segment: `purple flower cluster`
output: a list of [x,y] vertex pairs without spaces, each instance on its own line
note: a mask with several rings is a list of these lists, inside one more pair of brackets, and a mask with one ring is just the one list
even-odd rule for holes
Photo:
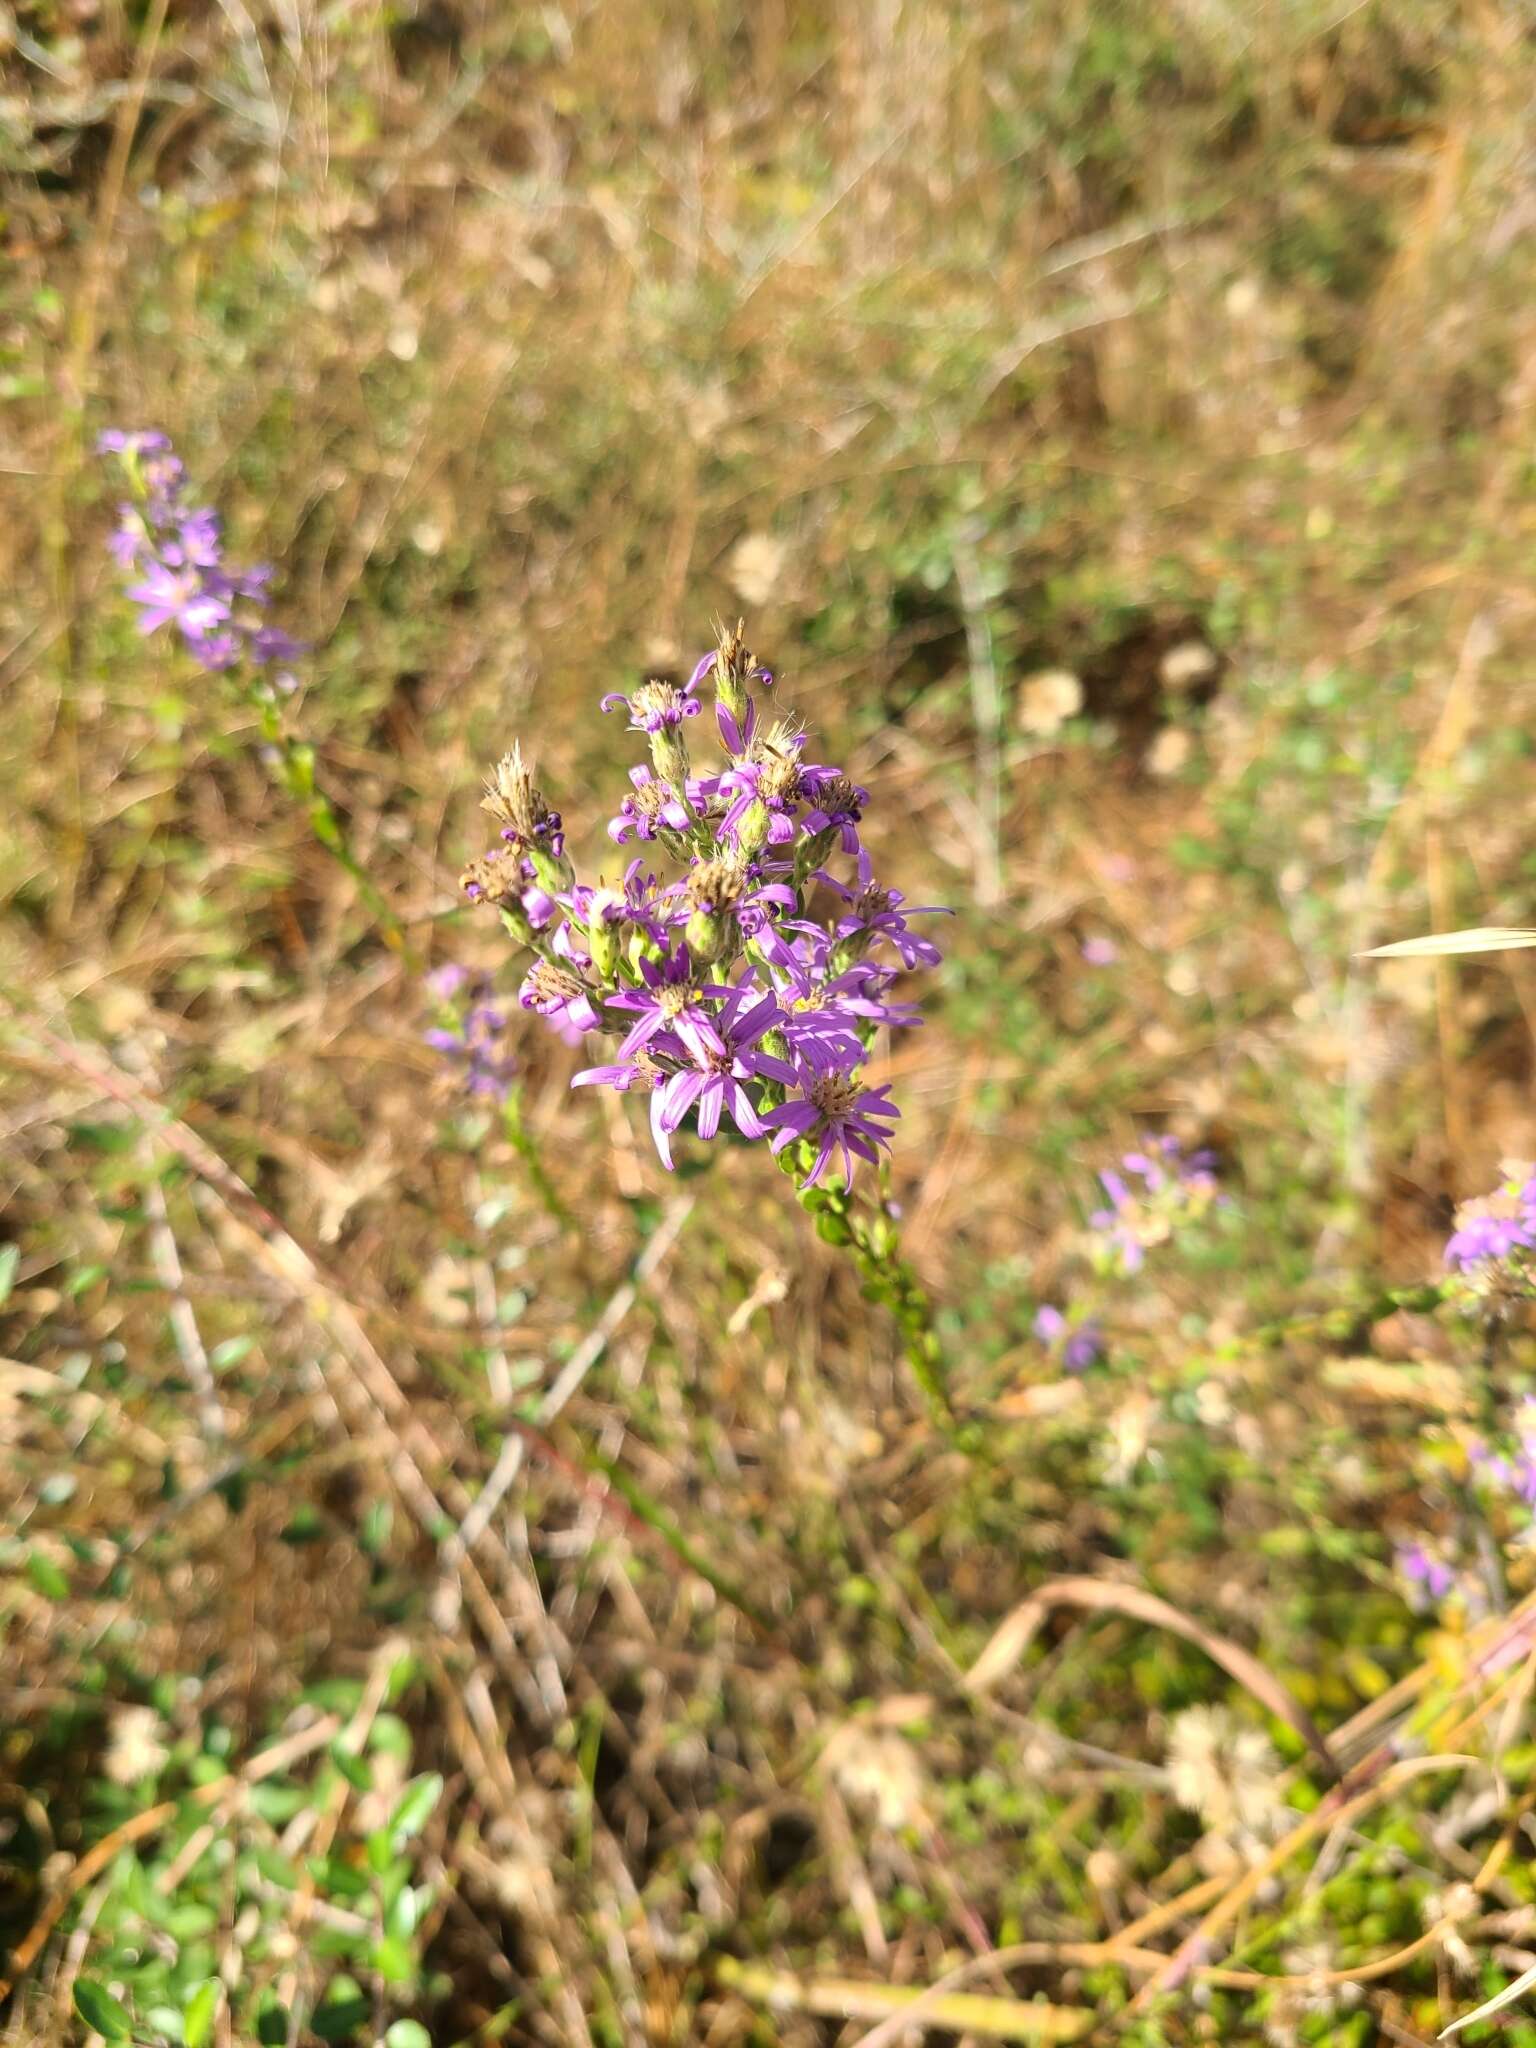
[[439,1022],[424,1033],[425,1042],[451,1063],[471,1097],[505,1100],[516,1072],[516,1062],[506,1045],[507,1018],[504,1010],[495,1002],[488,977],[449,962],[426,976],[426,988],[434,1003]]
[[1094,1318],[1063,1311],[1046,1303],[1040,1307],[1033,1320],[1034,1334],[1058,1360],[1065,1371],[1075,1373],[1086,1371],[1105,1356],[1105,1343],[1102,1325]]
[[[185,469],[163,432],[111,429],[98,436],[98,450],[118,458],[133,495],[119,506],[119,521],[108,545],[126,580],[126,595],[139,609],[138,630],[147,637],[167,625],[175,626],[190,654],[209,672],[225,672],[244,660],[258,669],[289,662],[304,651],[300,643],[259,617],[267,601],[271,570],[264,566],[240,568],[226,562],[219,519],[212,509],[187,505]],[[277,689],[292,689],[293,677],[280,673],[274,678]]]
[[1469,1452],[1472,1464],[1495,1488],[1519,1501],[1529,1510],[1536,1511],[1536,1400],[1528,1396],[1520,1404],[1513,1419],[1513,1437],[1507,1452],[1496,1451],[1482,1442],[1473,1443]]
[[1526,1256],[1536,1251],[1536,1173],[1526,1164],[1507,1166],[1505,1179],[1490,1196],[1462,1204],[1455,1214],[1456,1227],[1445,1248],[1446,1264],[1478,1294],[1516,1296],[1536,1293],[1536,1260]]
[[1456,1572],[1450,1564],[1428,1551],[1422,1543],[1415,1542],[1399,1548],[1395,1561],[1398,1574],[1407,1583],[1410,1598],[1415,1606],[1426,1605],[1443,1600],[1456,1583]]
[[[608,829],[615,844],[639,843],[617,883],[592,887],[575,878],[562,831],[516,748],[497,765],[483,803],[500,827],[499,842],[465,869],[460,883],[470,900],[495,905],[510,934],[537,954],[519,998],[569,1040],[594,1031],[618,1040],[612,1058],[579,1071],[572,1083],[648,1093],[655,1148],[670,1169],[674,1137],[689,1121],[706,1142],[726,1128],[788,1156],[803,1185],[815,1185],[835,1161],[850,1184],[858,1161],[877,1162],[899,1113],[885,1086],[867,1086],[863,1073],[878,1031],[919,1024],[917,1010],[889,995],[901,970],[937,964],[939,951],[908,919],[937,912],[878,885],[857,831],[868,795],[837,768],[804,760],[805,735],[785,718],[764,719],[754,691],[772,687],[773,676],[744,648],[740,626],[699,662],[685,685],[656,681],[603,698],[604,709],[622,706],[649,749]],[[709,687],[723,759],[711,772],[695,773],[685,728],[703,709]],[[855,863],[852,879],[840,879],[824,865],[841,854]]]
[[1186,1155],[1176,1137],[1164,1136],[1144,1138],[1139,1148],[1123,1155],[1117,1170],[1102,1170],[1099,1177],[1109,1204],[1093,1212],[1089,1221],[1108,1266],[1130,1276],[1142,1268],[1147,1250],[1170,1240],[1180,1226],[1205,1214],[1221,1198],[1214,1172],[1215,1155],[1203,1149]]

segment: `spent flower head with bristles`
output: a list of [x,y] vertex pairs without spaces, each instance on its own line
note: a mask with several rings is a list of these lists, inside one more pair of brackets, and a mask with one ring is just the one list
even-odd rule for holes
[[[652,1132],[663,1163],[671,1167],[673,1138],[688,1124],[707,1142],[723,1131],[768,1144],[812,1188],[835,1162],[851,1182],[857,1161],[877,1162],[899,1113],[886,1087],[870,1086],[864,1073],[880,1031],[920,1022],[914,1007],[889,999],[900,969],[937,964],[938,949],[907,926],[901,892],[879,888],[858,833],[869,795],[835,766],[805,762],[805,732],[788,718],[760,718],[754,694],[774,681],[747,648],[738,624],[680,685],[658,680],[603,698],[604,709],[622,706],[649,746],[608,829],[617,844],[636,839],[670,857],[676,873],[653,873],[647,855],[631,861],[621,884],[577,881],[566,856],[563,830],[516,747],[499,763],[484,802],[502,828],[502,843],[466,866],[461,883],[470,900],[496,906],[509,933],[539,953],[519,999],[568,1036],[597,1031],[617,1038],[616,1056],[580,1071],[573,1084],[650,1093]],[[713,772],[696,773],[682,733],[711,686],[723,760]],[[843,855],[857,863],[855,879],[843,883],[825,867]]]

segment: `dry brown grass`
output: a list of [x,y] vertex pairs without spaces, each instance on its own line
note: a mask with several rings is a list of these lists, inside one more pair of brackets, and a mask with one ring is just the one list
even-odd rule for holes
[[[1308,1515],[1286,1464],[1347,1433],[1385,1478],[1345,1516],[1364,1538],[1415,1502],[1400,1437],[1366,1396],[1234,1342],[1243,1324],[1364,1275],[1421,1276],[1451,1195],[1533,1149],[1527,990],[1480,968],[1378,985],[1347,964],[1352,948],[1435,922],[1530,921],[1523,786],[1532,376],[1528,29],[1507,9],[908,4],[513,8],[492,0],[59,5],[7,52],[9,129],[0,670],[6,685],[5,1234],[23,1248],[0,1379],[0,1501],[75,1577],[69,1601],[5,1580],[3,1721],[18,1782],[59,1775],[38,1718],[75,1687],[127,1698],[158,1670],[199,1674],[202,1711],[257,1732],[316,1671],[363,1668],[387,1626],[421,1647],[423,1751],[449,1772],[441,2039],[468,2038],[506,2000],[514,2041],[853,2040],[808,2009],[767,2020],[711,1958],[919,1986],[1038,1915],[1052,1939],[991,1987],[1090,2008],[1107,1954],[1181,1939],[1178,1814],[1146,1779],[1149,1703],[1084,1679],[1101,1652],[1128,1688],[1136,1635],[1065,1626],[1010,1708],[978,1717],[958,1679],[998,1619],[1046,1573],[1132,1573],[1251,1643],[1333,1729],[1361,1710],[1312,1599],[1259,1539]],[[437,1550],[497,1461],[512,1395],[546,1385],[625,1282],[670,1192],[629,1120],[568,1096],[566,1055],[529,1039],[525,1115],[581,1238],[542,1209],[508,1146],[450,1144],[416,984],[270,783],[228,702],[141,657],[117,614],[89,436],[108,419],[168,426],[244,549],[279,561],[287,616],[317,644],[295,714],[365,859],[425,958],[503,956],[455,907],[480,762],[519,732],[593,855],[620,753],[594,698],[637,668],[679,666],[744,596],[796,708],[877,797],[872,843],[912,896],[962,906],[944,990],[895,1071],[908,1117],[896,1173],[911,1245],[975,1399],[1037,1403],[1027,1305],[1071,1270],[1077,1205],[1093,1167],[1145,1118],[1219,1143],[1252,1225],[1236,1267],[1173,1282],[1140,1333],[1154,1389],[1213,1357],[1263,1449],[1231,1464],[1198,1542],[1185,1495],[1129,1500],[1084,1478],[1104,1432],[1138,1428],[1134,1387],[1090,1391],[1049,1456],[1032,1421],[999,1424],[1001,1470],[980,1481],[933,1447],[886,1330],[750,1156],[732,1156],[465,1554]],[[1002,1770],[1009,1794],[883,1827],[816,1760],[882,1711],[919,1756],[930,1806]],[[766,1631],[730,1609],[607,1490],[592,1452],[628,1471],[774,1619]],[[1015,723],[1020,678],[1068,665],[1106,744],[1041,742]],[[1219,688],[1202,710],[1170,697],[1160,664],[1191,636],[1219,650]],[[197,1351],[252,1335],[212,1433]],[[1413,2039],[1423,1981],[1388,1978],[1369,2009]],[[1110,930],[1122,953],[1110,995],[1081,962],[1081,938]],[[48,1974],[10,2023],[16,2043],[54,2025]],[[1153,775],[1147,751],[1169,729],[1191,735],[1191,767]],[[366,1509],[397,1506],[382,1559],[358,1548]],[[280,1541],[300,1499],[319,1515],[319,1543]],[[1087,1886],[1087,1852],[1113,1838],[1117,1874]],[[59,1840],[78,1849],[82,1819],[57,1782]],[[121,1152],[92,1139],[128,1116],[145,1135]],[[64,1469],[77,1491],[40,1508],[41,1481]]]

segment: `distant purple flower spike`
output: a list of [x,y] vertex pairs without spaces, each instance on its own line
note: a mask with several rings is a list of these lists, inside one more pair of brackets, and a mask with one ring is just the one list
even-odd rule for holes
[[1093,1212],[1088,1220],[1111,1264],[1127,1275],[1141,1271],[1147,1250],[1170,1240],[1182,1227],[1222,1201],[1214,1173],[1215,1155],[1206,1150],[1185,1155],[1177,1138],[1168,1135],[1143,1139],[1141,1146],[1123,1155],[1117,1169],[1102,1169],[1098,1177],[1110,1204]]
[[[458,1069],[464,1086],[473,1097],[503,1100],[509,1093],[518,1064],[505,1043],[506,1013],[493,1001],[489,977],[447,962],[426,977],[426,987],[439,1007],[441,1021],[424,1033],[425,1042]],[[462,1013],[452,1013],[453,998],[467,991],[469,1000]]]
[[1397,1554],[1397,1569],[1411,1585],[1421,1587],[1434,1600],[1442,1600],[1455,1584],[1455,1571],[1444,1560],[1433,1557],[1421,1544],[1415,1543],[1399,1550]]
[[138,502],[121,507],[119,523],[106,545],[129,582],[125,595],[140,608],[139,631],[147,636],[174,624],[192,657],[208,672],[224,672],[246,660],[255,666],[290,661],[303,651],[301,644],[275,626],[253,622],[237,613],[237,605],[264,606],[271,569],[259,566],[239,568],[226,562],[219,520],[213,508],[186,505],[184,469],[163,433],[107,429],[97,438],[100,451],[119,457],[138,493]]
[[1044,1304],[1037,1312],[1033,1320],[1034,1335],[1049,1348],[1058,1353],[1064,1370],[1075,1373],[1085,1371],[1098,1362],[1105,1355],[1101,1325],[1096,1320],[1087,1318],[1075,1322],[1053,1305]]

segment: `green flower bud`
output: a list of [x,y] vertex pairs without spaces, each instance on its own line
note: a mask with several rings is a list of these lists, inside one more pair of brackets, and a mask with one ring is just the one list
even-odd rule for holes
[[621,914],[625,906],[623,898],[614,891],[604,889],[596,891],[592,897],[587,931],[588,949],[596,975],[603,984],[611,984],[618,971],[624,920]]
[[732,958],[739,947],[739,925],[732,914],[698,906],[691,913],[686,923],[684,935],[691,957],[699,965],[710,965]]
[[653,767],[657,775],[671,786],[678,795],[684,796],[691,766],[687,743],[678,726],[662,726],[650,736],[650,749]]
[[760,798],[753,798],[743,812],[736,824],[736,845],[744,861],[754,859],[768,842],[771,822],[769,810]]
[[546,846],[535,844],[528,848],[528,856],[540,884],[550,895],[557,895],[570,889],[574,881],[574,871],[568,857],[562,852],[557,855]]

